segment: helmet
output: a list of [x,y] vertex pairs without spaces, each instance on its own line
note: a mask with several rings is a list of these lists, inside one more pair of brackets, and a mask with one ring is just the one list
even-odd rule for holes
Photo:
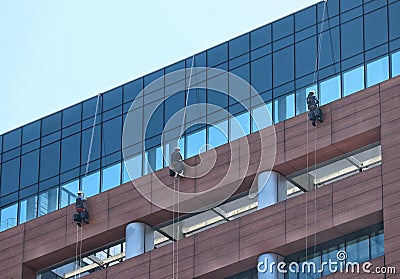
[[83,193],[82,189],[81,191],[80,189],[77,193],[78,195],[82,195]]
[[180,150],[180,148],[181,147],[177,146],[176,145],[175,150]]
[[309,94],[310,95],[314,95],[316,93],[314,91],[310,91]]

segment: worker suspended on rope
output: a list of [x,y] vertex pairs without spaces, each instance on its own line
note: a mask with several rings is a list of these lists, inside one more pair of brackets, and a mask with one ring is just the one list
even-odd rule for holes
[[89,224],[89,213],[87,209],[86,202],[85,204],[86,199],[84,198],[83,193],[80,189],[77,194],[78,196],[77,195],[75,206],[77,214],[76,212],[74,215],[74,221],[78,223],[76,224],[79,226],[81,226],[82,219],[86,224]]
[[317,120],[322,123],[323,121],[323,117],[321,109],[319,107],[319,102],[313,91],[310,91],[307,98],[307,103],[309,111],[308,114],[309,118],[312,122],[312,126],[316,126],[316,120]]
[[184,172],[182,158],[180,151],[180,147],[178,145],[176,148],[175,146],[175,150],[172,154],[171,152],[170,165],[170,176],[176,176],[174,177],[182,176]]

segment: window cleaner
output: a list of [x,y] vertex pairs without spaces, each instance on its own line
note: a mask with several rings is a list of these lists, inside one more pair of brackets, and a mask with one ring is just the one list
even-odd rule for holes
[[172,153],[171,154],[170,163],[171,161],[170,168],[170,176],[176,176],[174,177],[182,176],[184,172],[182,160],[182,157],[180,152],[180,148],[178,145],[176,148],[175,146],[175,151]]
[[76,212],[74,215],[74,221],[78,224],[76,225],[81,226],[82,219],[86,224],[89,224],[89,213],[87,209],[86,202],[85,204],[86,199],[84,198],[83,193],[80,189],[77,193],[77,196],[75,206],[77,214]]
[[316,98],[315,93],[316,92],[310,91],[307,98],[307,103],[309,111],[308,114],[309,118],[312,122],[312,126],[316,126],[316,120],[317,120],[322,123],[323,121],[322,116],[322,112],[320,108],[319,107],[319,100]]

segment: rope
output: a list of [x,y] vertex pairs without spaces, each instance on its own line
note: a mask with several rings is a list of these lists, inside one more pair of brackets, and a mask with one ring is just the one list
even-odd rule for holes
[[[82,254],[83,238],[83,229],[81,225],[80,230],[80,246],[79,261],[79,265],[81,268],[82,264]],[[81,273],[79,269],[78,278],[81,278]]]
[[[325,19],[325,13],[327,6],[327,1],[329,0],[324,0],[323,14],[322,17],[321,27],[319,31],[318,38],[317,55],[316,55],[314,71],[313,80],[313,87],[317,87],[317,81],[319,77],[320,59],[322,40],[323,31]],[[308,259],[308,191],[306,191],[305,203],[306,209],[305,207],[306,215],[306,224],[305,228],[306,232],[305,243],[305,261],[309,260]],[[316,251],[316,245],[317,241],[316,234],[317,210],[317,200],[316,185],[315,183],[314,194],[314,253],[315,255]],[[309,132],[308,115],[307,117],[307,154],[306,161],[307,165],[308,185],[309,189],[311,186],[311,180],[309,172]],[[314,164],[315,182],[317,178],[316,169],[316,164],[317,160],[316,155],[316,146],[317,132],[315,128],[314,135]],[[332,46],[332,40],[331,42],[331,48]],[[316,125],[318,121],[315,121]]]
[[90,141],[88,154],[86,163],[85,176],[85,182],[89,170],[90,156],[91,158],[92,149],[94,138],[95,127],[97,118],[99,104],[100,96],[101,98],[101,93],[99,93],[97,97],[95,112],[92,128],[91,137]]
[[[78,251],[79,235],[79,227],[77,226],[76,236],[77,240],[76,241],[75,256],[75,270],[79,269],[78,268]],[[75,279],[77,278],[76,275],[76,273],[74,277]]]
[[[195,56],[193,54],[192,59],[192,61],[191,66],[189,79],[188,86],[186,94],[185,106],[184,109],[182,123],[181,129],[181,133],[179,134],[182,134],[184,130],[184,126],[186,118],[186,112],[188,104],[190,90],[191,84],[192,75],[194,63]],[[178,138],[177,146],[179,146],[179,140]]]
[[175,230],[175,200],[176,182],[176,177],[174,177],[174,181],[173,188],[174,189],[173,194],[172,214],[172,222],[173,220],[172,227],[172,233],[173,237],[172,248],[172,279],[176,278],[175,277],[175,239],[176,235]]

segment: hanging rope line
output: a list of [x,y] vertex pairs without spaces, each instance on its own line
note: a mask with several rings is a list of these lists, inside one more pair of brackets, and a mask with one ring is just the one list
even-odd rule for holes
[[[318,35],[318,39],[317,52],[315,60],[313,79],[313,90],[317,91],[317,82],[319,78],[320,60],[323,32],[324,29],[325,15],[327,7],[327,1],[329,0],[324,0],[324,4],[323,9],[321,25]],[[307,162],[308,189],[305,194],[305,209],[306,219],[305,232],[306,230],[305,239],[305,260],[308,261],[308,193],[311,188],[311,176],[309,173],[309,141],[308,114],[307,117],[307,130],[306,135],[307,141],[306,164]],[[316,150],[317,128],[314,131],[314,175],[315,175],[313,183],[314,193],[314,244],[313,242],[314,250],[314,255],[316,252],[316,245],[317,241],[316,234],[317,210],[317,195],[316,191],[317,185],[317,176],[316,167],[317,159],[316,154]],[[332,39],[331,41],[331,51],[333,51]],[[332,62],[334,65],[334,60]],[[315,92],[316,94],[319,92]]]
[[[184,109],[182,121],[181,132],[181,136],[184,130],[185,125],[186,115],[187,105],[188,107],[189,96],[191,85],[192,76],[194,64],[195,55],[193,55],[191,65],[189,78],[188,85],[186,92],[186,97]],[[178,138],[177,146],[179,146],[179,140]]]
[[89,171],[89,167],[92,150],[92,149],[94,138],[95,127],[97,118],[99,103],[101,95],[101,93],[100,92],[97,96],[97,98],[95,112],[93,123],[92,127],[91,136],[88,153],[86,164],[85,175],[85,180],[86,182],[86,178]]
[[[89,170],[90,161],[92,150],[94,139],[94,135],[97,118],[98,111],[100,100],[101,94],[100,92],[97,96],[96,104],[93,122],[92,127],[91,136],[89,146],[88,153],[85,170],[84,181],[86,184],[86,180]],[[80,270],[82,264],[82,256],[83,236],[83,229],[84,228],[80,227],[80,238],[79,235],[79,226],[77,226],[77,236],[75,252],[75,270],[76,270]],[[78,278],[82,277],[81,276],[81,272],[79,271],[77,275],[76,273],[74,277],[76,279],[78,275]],[[79,184],[79,190],[84,190],[84,185]],[[79,247],[79,258],[78,255],[78,245]]]

